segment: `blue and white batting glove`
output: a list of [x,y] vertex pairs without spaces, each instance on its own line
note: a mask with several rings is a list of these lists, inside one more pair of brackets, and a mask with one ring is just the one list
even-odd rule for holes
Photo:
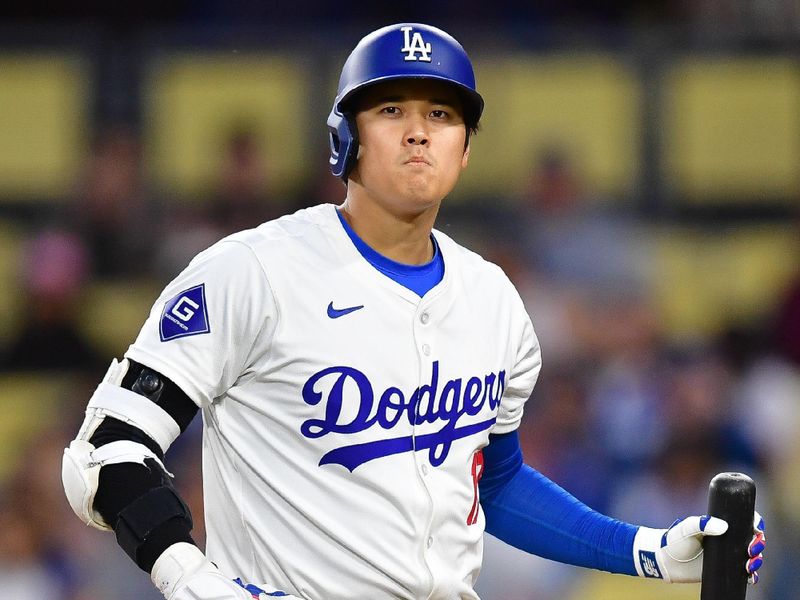
[[[638,576],[662,579],[667,582],[700,582],[702,575],[703,553],[702,539],[706,536],[722,535],[728,528],[728,523],[719,518],[707,516],[695,516],[677,520],[669,529],[654,529],[640,526],[634,539],[633,556]],[[743,566],[748,574],[748,581],[754,584],[758,582],[758,570],[763,564],[763,551],[765,547],[764,519],[755,511],[753,527],[754,536],[748,546],[748,554],[749,558]]]
[[764,520],[757,511],[754,515],[754,536],[748,547],[748,552],[749,558],[745,567],[748,574],[748,582],[752,584],[757,584],[759,580],[758,569],[763,565],[763,551],[766,545],[765,526]]
[[222,574],[218,568],[194,545],[181,542],[172,545],[157,559],[151,572],[151,579],[167,600],[266,600],[278,597],[282,600],[302,600],[282,591],[268,591],[252,585],[245,585],[239,580],[233,580]]

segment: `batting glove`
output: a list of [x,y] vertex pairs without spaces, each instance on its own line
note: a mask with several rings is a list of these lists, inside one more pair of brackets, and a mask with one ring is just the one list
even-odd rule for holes
[[268,592],[253,585],[245,585],[238,579],[234,581],[222,574],[218,568],[194,545],[181,542],[172,545],[157,559],[151,572],[151,579],[167,600],[265,600],[279,597],[283,600],[302,600],[295,596],[279,591]]
[[763,518],[755,511],[754,518],[754,536],[748,547],[748,555],[750,557],[746,563],[746,570],[748,574],[748,582],[752,584],[757,584],[759,580],[758,569],[763,565],[763,551],[766,545],[765,528],[765,524]]
[[[703,554],[702,538],[706,536],[722,535],[728,528],[727,522],[719,518],[707,516],[695,516],[677,520],[669,529],[654,529],[640,526],[634,539],[633,554],[638,576],[662,579],[667,582],[700,582],[702,574]],[[743,566],[748,574],[748,581],[753,584],[758,582],[758,570],[763,563],[763,551],[765,547],[764,522],[762,517],[755,511],[753,529],[754,535],[748,546],[748,554],[749,558]]]

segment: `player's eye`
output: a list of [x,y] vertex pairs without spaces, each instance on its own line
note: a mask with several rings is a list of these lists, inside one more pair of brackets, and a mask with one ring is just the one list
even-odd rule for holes
[[400,113],[400,111],[399,107],[395,106],[386,106],[381,109],[380,113],[395,115]]
[[447,118],[448,114],[445,110],[441,109],[436,109],[430,112],[430,114],[432,118],[438,119],[442,119]]

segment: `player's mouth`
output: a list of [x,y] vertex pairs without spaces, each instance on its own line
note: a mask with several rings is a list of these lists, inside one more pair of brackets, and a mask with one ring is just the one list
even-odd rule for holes
[[431,162],[424,157],[420,156],[413,156],[405,161],[404,164],[416,166],[422,166],[424,165],[431,166]]

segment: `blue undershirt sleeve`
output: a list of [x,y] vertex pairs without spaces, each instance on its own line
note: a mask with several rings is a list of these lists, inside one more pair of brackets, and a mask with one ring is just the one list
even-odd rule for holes
[[591,509],[559,486],[523,462],[518,433],[514,432],[490,436],[490,444],[483,449],[484,472],[480,482],[480,498],[486,521],[486,532],[521,550],[559,562],[621,574],[636,575],[632,549],[637,527],[608,517]]

